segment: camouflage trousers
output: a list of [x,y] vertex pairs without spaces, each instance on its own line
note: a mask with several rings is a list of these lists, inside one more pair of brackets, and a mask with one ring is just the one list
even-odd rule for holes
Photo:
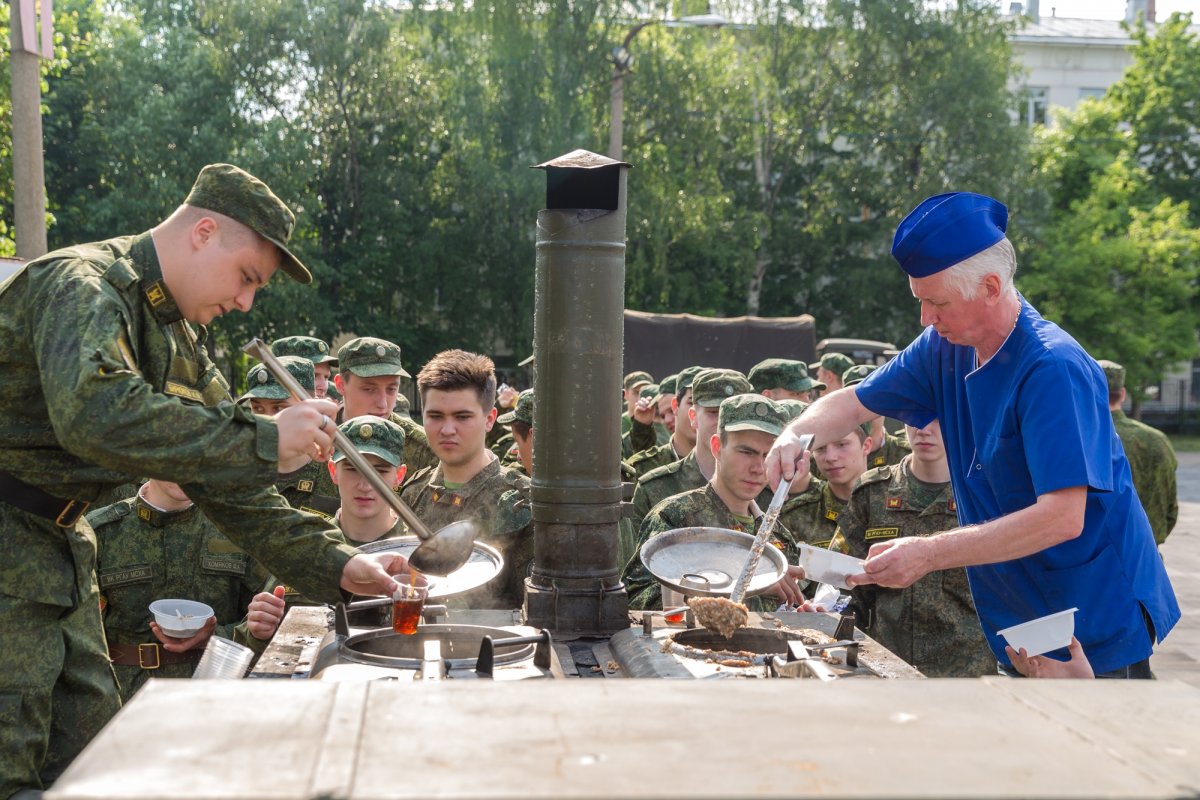
[[[6,798],[25,788],[44,788],[54,781],[120,707],[117,682],[108,658],[95,579],[95,539],[85,521],[62,542],[62,531],[45,530],[46,542],[57,538],[59,547],[38,548],[35,554],[5,544],[26,541],[54,523],[0,503],[0,555],[8,567],[0,578],[0,798]],[[70,606],[22,596],[45,594],[47,577],[55,576],[65,583],[66,575],[74,575],[63,596],[79,598]],[[14,566],[26,578],[19,582],[13,574]],[[51,563],[50,553],[56,551],[57,562]]]

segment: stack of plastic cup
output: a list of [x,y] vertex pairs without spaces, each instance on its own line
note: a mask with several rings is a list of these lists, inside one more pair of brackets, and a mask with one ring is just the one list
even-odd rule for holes
[[196,679],[240,679],[244,677],[254,657],[253,651],[228,639],[212,635],[208,643],[192,677]]

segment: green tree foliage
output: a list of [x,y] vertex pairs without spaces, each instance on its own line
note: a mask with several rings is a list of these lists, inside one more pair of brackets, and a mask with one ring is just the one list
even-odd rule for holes
[[1127,383],[1137,414],[1146,387],[1158,383],[1172,365],[1198,355],[1197,320],[1200,307],[1200,231],[1196,209],[1200,199],[1195,180],[1200,148],[1194,110],[1200,100],[1200,40],[1188,31],[1190,16],[1174,15],[1151,36],[1140,25],[1132,32],[1136,42],[1132,67],[1103,97],[1083,103],[1074,113],[1061,115],[1059,129],[1042,131],[1033,150],[1036,183],[1046,198],[1047,216],[1025,248],[1028,268],[1017,280],[1021,288],[1046,316],[1060,323],[1095,357],[1115,360],[1127,367]]
[[1196,318],[1192,304],[1196,297],[1200,258],[1200,231],[1189,223],[1188,206],[1156,194],[1146,168],[1134,164],[1131,155],[1123,154],[1093,179],[1089,193],[1056,219],[1041,243],[1029,274],[1021,279],[1022,288],[1043,314],[1071,332],[1094,357],[1115,360],[1127,368],[1127,385],[1136,403],[1145,387],[1158,382],[1166,370],[1178,362],[1200,354],[1196,339]]
[[961,187],[1008,196],[1022,171],[1026,132],[1009,121],[1006,82],[1012,69],[1005,28],[989,3],[964,2],[947,11],[930,10],[922,0],[722,3],[604,0],[415,3],[369,0],[111,0],[90,23],[91,46],[74,51],[69,69],[48,81],[47,153],[50,196],[61,222],[51,236],[55,245],[144,230],[173,209],[205,162],[232,161],[260,175],[300,212],[294,246],[316,275],[315,290],[280,280],[261,293],[253,313],[220,319],[213,329],[226,353],[251,336],[311,333],[330,339],[347,332],[385,336],[401,343],[414,367],[447,345],[526,356],[532,336],[535,213],[543,204],[544,176],[528,167],[579,147],[603,152],[608,137],[612,50],[637,23],[714,10],[741,21],[718,29],[651,23],[630,43],[636,64],[625,80],[625,158],[631,161],[627,272],[627,307],[721,315],[814,313],[824,334],[907,339],[918,327],[903,278],[887,253],[897,220],[926,194]]

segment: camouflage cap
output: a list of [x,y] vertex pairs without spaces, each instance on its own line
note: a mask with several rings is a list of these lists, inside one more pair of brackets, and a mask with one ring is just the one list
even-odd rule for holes
[[1098,363],[1103,371],[1107,380],[1109,394],[1115,394],[1125,387],[1126,369],[1121,365],[1115,362],[1108,360],[1099,360]]
[[370,337],[361,337],[349,341],[340,348],[337,358],[340,370],[349,372],[360,377],[399,376],[410,377],[401,364],[401,350],[398,345],[382,339]]
[[844,386],[851,386],[861,382],[868,375],[877,369],[876,365],[860,364],[849,368],[843,372],[841,377]]
[[826,385],[813,379],[809,374],[808,366],[804,361],[776,358],[770,358],[762,361],[751,369],[747,376],[755,391],[760,393],[764,390],[779,388],[800,392],[816,389],[825,390]]
[[271,343],[270,350],[277,356],[298,356],[306,358],[315,364],[331,363],[336,365],[337,359],[326,342],[317,338],[308,336],[289,336],[280,338]]
[[681,371],[678,375],[676,387],[676,394],[681,395],[688,389],[693,386],[694,377],[708,368],[701,366],[691,366]]
[[790,420],[794,420],[800,416],[807,408],[809,404],[795,399],[788,398],[775,401],[789,414]]
[[758,394],[740,394],[725,399],[720,405],[718,420],[718,432],[757,431],[779,436],[790,422],[788,414],[777,402]]
[[[238,403],[251,398],[267,400],[284,400],[291,396],[288,390],[278,382],[273,374],[262,364],[257,364],[247,374],[247,391],[238,399]],[[315,392],[315,372],[313,363],[305,358],[294,356],[279,356],[278,360],[292,377],[311,395]]]
[[[402,428],[390,420],[369,415],[362,415],[342,423],[338,429],[360,453],[376,455],[392,466],[400,466],[403,462],[404,440],[405,436]],[[336,447],[332,459],[336,464],[346,458],[346,454]]]
[[819,364],[823,367],[831,372],[835,375],[840,376],[847,370],[854,366],[855,362],[849,357],[840,353],[833,352],[824,354],[821,358]]
[[295,225],[295,215],[262,181],[239,168],[229,164],[209,164],[201,170],[184,204],[223,214],[250,228],[279,249],[282,255],[281,267],[290,277],[303,284],[312,283],[312,275],[299,259],[288,249],[287,244]]
[[659,384],[658,391],[659,396],[676,395],[676,387],[678,378],[678,374],[672,374],[661,380]]
[[633,389],[644,384],[653,382],[653,378],[648,372],[642,371],[635,371],[626,375],[623,381],[623,388],[627,390]]
[[693,403],[698,406],[711,408],[720,406],[725,399],[736,395],[753,393],[753,387],[741,372],[727,369],[706,369],[696,375],[692,384]]
[[534,389],[527,389],[520,392],[514,409],[498,417],[497,422],[507,425],[515,421],[520,421],[532,426],[534,411]]
[[403,394],[398,394],[394,403],[394,409],[399,412],[407,413],[411,411],[411,404],[408,397]]
[[659,390],[659,384],[650,383],[642,386],[639,391],[639,399],[645,398],[652,399],[656,397]]

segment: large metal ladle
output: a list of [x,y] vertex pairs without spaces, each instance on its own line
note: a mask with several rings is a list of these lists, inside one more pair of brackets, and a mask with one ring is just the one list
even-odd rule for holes
[[[345,436],[335,426],[333,437],[336,446],[389,505],[394,509],[409,528],[417,535],[421,542],[408,558],[411,566],[420,572],[443,577],[464,566],[470,559],[478,532],[476,522],[469,520],[459,520],[433,533],[380,477],[373,467]],[[302,400],[310,399],[309,395],[278,360],[263,340],[255,337],[243,347],[243,351],[259,360],[289,393]]]

